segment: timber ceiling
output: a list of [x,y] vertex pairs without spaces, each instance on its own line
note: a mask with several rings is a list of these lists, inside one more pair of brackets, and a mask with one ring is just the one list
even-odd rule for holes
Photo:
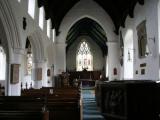
[[[93,0],[96,2],[107,12],[113,21],[113,22],[115,26],[115,33],[118,34],[118,31],[120,26],[125,27],[125,20],[128,14],[130,17],[134,17],[134,12],[133,14],[134,8],[137,2],[141,4],[142,5],[144,4],[144,0]],[[59,32],[58,30],[61,22],[64,17],[69,10],[78,2],[80,1],[78,0],[38,0],[38,5],[39,7],[44,6],[46,15],[46,19],[47,19],[51,18],[52,22],[52,27],[56,29],[56,33],[58,34]]]
[[67,51],[68,49],[73,42],[80,36],[81,36],[85,35],[90,37],[101,49],[104,55],[106,55],[108,50],[106,45],[107,39],[105,32],[101,26],[96,22],[88,18],[84,18],[82,19],[73,25],[69,31],[66,39],[67,47]]
[[[108,13],[112,20],[114,24],[115,28],[114,32],[116,33],[114,34],[120,34],[118,33],[120,26],[125,27],[125,23],[126,17],[129,15],[132,19],[134,16],[134,8],[137,3],[141,4],[142,5],[144,4],[144,0],[93,0],[98,4]],[[79,36],[83,35],[87,35],[91,37],[99,46],[102,49],[103,53],[103,54],[107,54],[107,48],[106,44],[107,38],[104,31],[100,25],[94,21],[88,18],[84,18],[73,25],[71,29],[69,30],[68,35],[66,40],[67,46],[67,51],[70,46]],[[56,32],[56,35],[58,35],[60,31],[59,32],[59,27],[64,17],[67,13],[79,0],[38,0],[38,5],[39,7],[44,6],[45,12],[45,18],[47,19],[51,18],[52,24],[52,28],[55,28]]]

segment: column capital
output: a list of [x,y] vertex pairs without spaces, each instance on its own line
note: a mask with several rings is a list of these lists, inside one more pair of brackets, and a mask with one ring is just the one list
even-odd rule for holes
[[119,42],[117,41],[108,41],[107,40],[106,45],[111,44],[117,44]]
[[66,48],[67,44],[68,43],[62,42],[56,42],[55,46],[56,45],[62,45],[60,46],[64,45]]
[[14,48],[14,54],[19,54],[24,55],[26,53],[25,49],[19,48]]

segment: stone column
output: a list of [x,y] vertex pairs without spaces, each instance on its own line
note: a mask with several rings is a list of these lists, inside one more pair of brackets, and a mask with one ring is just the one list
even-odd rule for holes
[[33,71],[32,78],[34,81],[34,85],[33,85],[35,89],[39,89],[43,86],[47,86],[47,65],[45,60],[43,61],[37,61],[33,63]]
[[[22,60],[25,51],[22,49],[14,49],[14,50],[13,54],[10,55],[9,68],[9,73],[6,75],[9,75],[8,79],[9,78],[7,85],[8,87],[8,91],[7,95],[12,96],[20,96],[21,92],[21,78],[22,80],[21,76],[22,74],[22,70],[23,68],[21,66],[22,61],[23,59]],[[18,64],[19,66],[19,70],[18,72],[20,73],[13,73],[16,74],[16,77],[18,74],[18,82],[15,83],[11,82],[11,65],[14,64]]]
[[109,80],[118,80],[119,78],[120,73],[119,66],[119,53],[118,46],[118,42],[107,42],[108,48],[108,72]]
[[56,55],[55,60],[55,75],[60,74],[61,74],[61,73],[66,71],[66,44],[64,43],[56,43],[55,47],[56,49],[56,53],[55,57]]

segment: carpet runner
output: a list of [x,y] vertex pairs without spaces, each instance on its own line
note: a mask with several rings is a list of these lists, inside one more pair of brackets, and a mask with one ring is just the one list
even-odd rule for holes
[[90,88],[92,89],[82,89],[82,99],[83,103],[82,101],[83,105],[83,120],[105,120],[103,116],[101,114],[97,109],[95,98],[95,94],[94,89]]

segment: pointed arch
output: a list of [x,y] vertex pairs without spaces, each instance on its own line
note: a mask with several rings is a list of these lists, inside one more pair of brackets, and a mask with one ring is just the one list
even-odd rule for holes
[[17,25],[16,20],[15,21],[14,15],[12,11],[12,8],[9,2],[7,1],[9,0],[1,0],[0,3],[0,18],[4,27],[5,32],[6,34],[7,40],[9,45],[13,50],[16,49],[22,48],[22,44],[20,39]]
[[28,36],[28,38],[31,44],[33,52],[33,61],[36,62],[40,62],[45,60],[44,51],[44,46],[42,42],[42,37],[40,32],[39,31],[35,31],[35,32]]
[[26,66],[25,64],[26,68],[25,71],[26,69],[26,74],[29,75],[33,74],[32,73],[33,60],[32,57],[33,59],[32,47],[30,42],[28,38],[27,38],[25,47],[26,55],[26,62],[25,60],[26,64]]
[[[60,33],[57,39],[57,42],[61,43],[65,42],[66,37],[68,32],[73,25],[78,21],[81,19],[86,18],[86,17],[91,19],[97,22],[104,30],[105,31],[109,41],[114,41],[116,40],[114,32],[114,25],[111,19],[107,13],[106,13],[104,9],[95,2],[90,0],[87,1],[88,2],[90,3],[86,4],[86,1],[82,1],[79,1],[66,15],[62,21],[59,30]],[[83,8],[83,12],[82,10]]]
[[103,28],[95,21],[91,19],[86,17],[87,18],[84,18],[76,22],[70,29],[67,35],[66,41],[67,45],[66,50],[67,51],[69,47],[70,47],[72,43],[73,44],[79,36],[86,35],[90,36],[95,43],[100,47],[103,53],[103,55],[107,55],[108,51],[108,49],[106,45],[107,39],[107,38],[106,34]]
[[10,84],[10,75],[9,77],[10,71],[10,63],[12,56],[13,58],[12,53],[14,52],[18,52],[16,51],[22,48],[22,43],[20,37],[19,32],[14,14],[13,13],[12,8],[8,0],[1,0],[0,3],[0,32],[0,36],[1,44],[3,48],[6,55],[6,73],[5,82],[4,80],[3,84],[5,87],[5,95],[7,95],[9,94]]

